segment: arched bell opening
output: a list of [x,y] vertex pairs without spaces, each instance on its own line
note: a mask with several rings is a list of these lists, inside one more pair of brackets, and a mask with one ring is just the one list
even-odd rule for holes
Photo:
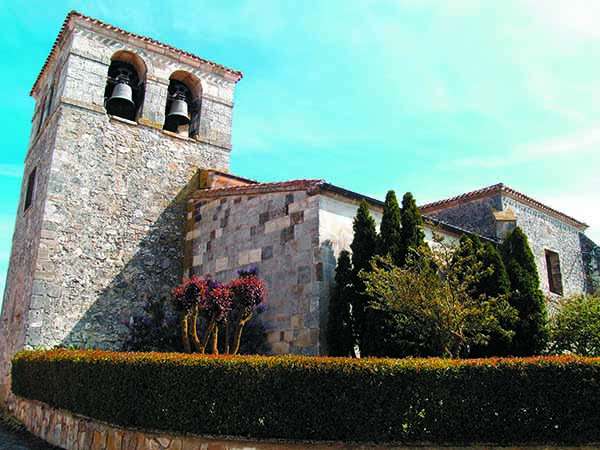
[[105,107],[108,114],[120,117],[128,120],[135,121],[140,114],[143,103],[145,87],[146,66],[142,59],[138,56],[128,51],[120,51],[115,53],[111,59],[111,63],[109,67],[105,92]]
[[176,71],[170,77],[166,104],[165,107],[165,121],[162,129],[191,137],[196,137],[199,129],[201,89],[200,80],[196,77],[189,73],[184,71]]

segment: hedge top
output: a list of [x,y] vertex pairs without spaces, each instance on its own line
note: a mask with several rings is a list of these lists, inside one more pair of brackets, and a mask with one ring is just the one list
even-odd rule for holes
[[468,367],[488,367],[565,366],[571,365],[600,366],[600,357],[585,357],[573,355],[559,355],[518,358],[507,357],[464,359],[430,358],[405,358],[401,359],[385,358],[358,358],[286,355],[281,356],[239,355],[212,355],[156,352],[117,352],[98,350],[82,350],[55,349],[51,350],[26,350],[18,352],[12,362],[63,361],[90,363],[103,361],[124,364],[143,364],[196,365],[226,365],[281,366],[325,369],[329,368],[366,369],[376,370],[385,368],[425,370],[433,370]]

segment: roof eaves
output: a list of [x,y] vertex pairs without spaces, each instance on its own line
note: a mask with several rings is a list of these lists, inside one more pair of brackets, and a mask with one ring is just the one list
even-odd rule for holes
[[432,213],[439,210],[460,205],[472,201],[498,194],[506,194],[534,208],[553,216],[558,219],[564,221],[578,229],[585,230],[588,225],[566,214],[552,208],[526,195],[507,186],[502,183],[498,183],[481,189],[465,193],[458,196],[452,197],[423,205],[418,208],[424,213]]
[[312,194],[323,182],[323,180],[317,179],[300,179],[281,182],[267,183],[260,183],[244,185],[219,188],[214,188],[200,189],[191,194],[191,199],[216,198],[238,195],[259,195],[280,192],[285,192],[301,190],[305,190]]
[[150,44],[202,63],[224,71],[232,76],[234,81],[237,82],[244,76],[242,72],[210,61],[188,52],[148,37],[127,31],[123,29],[83,14],[72,9],[67,15],[40,72],[37,77],[30,92],[32,96],[34,92],[55,55],[66,34],[69,25],[74,18],[79,18],[87,22],[105,29],[125,35],[148,44]]
[[378,207],[382,208],[384,204],[382,201],[365,195],[352,191],[346,189],[326,182],[324,182],[320,187],[322,190],[330,192],[349,198],[359,201],[363,200],[372,205]]

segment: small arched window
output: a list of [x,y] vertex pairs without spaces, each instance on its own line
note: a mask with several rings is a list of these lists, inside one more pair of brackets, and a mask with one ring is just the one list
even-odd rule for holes
[[108,114],[135,121],[139,115],[143,104],[145,83],[146,69],[145,63],[140,57],[131,52],[125,51],[120,51],[115,53],[111,59],[111,63],[109,67],[105,92],[105,107]]
[[202,90],[200,80],[196,77],[188,72],[182,71],[176,71],[170,77],[166,104],[165,107],[165,120],[163,129],[180,134],[186,135],[193,138],[197,136],[199,131]]

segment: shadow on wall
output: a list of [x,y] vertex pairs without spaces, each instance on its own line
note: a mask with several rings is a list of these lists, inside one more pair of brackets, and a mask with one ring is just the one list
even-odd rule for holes
[[322,282],[319,309],[320,307],[319,316],[320,354],[324,355],[328,354],[327,329],[329,302],[332,290],[334,288],[335,282],[336,257],[333,247],[333,242],[329,240],[321,242],[320,249],[321,266],[320,270],[321,284]]
[[[98,293],[95,300],[77,322],[62,342],[62,346],[69,347],[107,349],[121,349],[130,332],[126,325],[134,315],[139,315],[146,300],[157,300],[170,294],[171,289],[180,282],[183,274],[183,264],[187,210],[186,203],[191,189],[197,185],[197,177],[193,177],[187,185],[163,211],[155,222],[151,224],[147,233],[138,243],[134,254],[104,289]],[[121,231],[121,237],[126,236],[127,231]]]
[[586,291],[591,292],[596,292],[600,291],[600,247],[583,233],[580,233],[580,242],[584,267],[586,271]]

